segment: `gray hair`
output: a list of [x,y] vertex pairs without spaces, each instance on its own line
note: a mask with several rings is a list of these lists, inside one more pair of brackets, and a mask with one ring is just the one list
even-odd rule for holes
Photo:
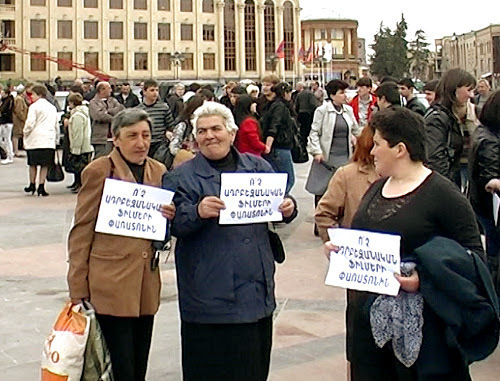
[[225,122],[225,126],[227,130],[231,133],[235,133],[238,129],[233,116],[231,110],[222,104],[212,101],[207,101],[194,111],[192,124],[194,130],[194,134],[196,134],[197,127],[197,123],[200,118],[212,116],[220,116]]
[[178,89],[179,88],[185,89],[185,85],[181,83],[178,83],[174,85],[174,89]]
[[118,137],[122,128],[126,127],[131,126],[140,122],[146,121],[152,131],[152,122],[147,112],[146,111],[134,108],[129,108],[121,111],[114,116],[112,120],[111,126],[112,132],[114,137]]

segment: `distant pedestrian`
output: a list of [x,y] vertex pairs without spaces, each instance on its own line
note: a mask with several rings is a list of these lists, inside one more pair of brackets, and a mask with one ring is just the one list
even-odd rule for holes
[[168,94],[165,100],[167,104],[168,104],[174,120],[180,115],[184,107],[183,96],[185,92],[185,85],[181,83],[177,83],[173,88],[171,94]]
[[116,98],[120,104],[121,104],[126,108],[130,108],[135,107],[140,104],[140,102],[137,96],[131,90],[130,83],[126,82],[125,82],[121,84],[120,94],[116,95]]
[[13,120],[14,99],[11,93],[9,88],[0,89],[0,128],[1,144],[6,152],[7,156],[6,159],[2,160],[0,164],[9,164],[13,163],[14,151],[12,142]]
[[316,98],[317,104],[318,107],[322,105],[326,97],[325,96],[325,91],[321,87],[318,81],[313,81],[311,85],[311,90]]
[[367,77],[361,77],[356,84],[357,88],[357,95],[353,98],[349,104],[353,108],[353,112],[358,123],[361,128],[367,125],[367,124],[371,118],[373,112],[377,106],[377,97],[372,93],[373,87],[373,83],[371,79]]
[[297,94],[295,100],[295,108],[297,115],[297,121],[299,125],[300,138],[303,148],[306,148],[307,144],[307,140],[310,132],[314,114],[317,107],[317,103],[316,99],[313,94],[303,83],[299,82],[296,87],[297,89]]
[[481,110],[490,95],[490,85],[487,79],[479,79],[478,83],[476,88],[477,94],[473,99],[476,106],[476,115],[480,115]]
[[15,157],[25,157],[19,150],[19,142],[23,135],[23,130],[25,122],[27,117],[28,111],[28,104],[24,93],[25,87],[21,84],[15,88],[17,94],[14,99],[13,118],[13,130],[12,139],[14,154]]
[[401,96],[405,98],[406,102],[405,107],[423,116],[424,116],[426,109],[425,107],[418,99],[414,94],[415,88],[414,82],[409,78],[404,78],[399,81],[399,88]]

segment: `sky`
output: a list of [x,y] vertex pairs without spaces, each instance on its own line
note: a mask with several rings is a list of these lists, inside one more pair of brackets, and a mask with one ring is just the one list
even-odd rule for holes
[[381,22],[393,31],[403,12],[408,25],[407,40],[412,41],[417,30],[422,29],[425,33],[427,41],[432,44],[429,48],[434,51],[434,40],[446,36],[451,36],[454,32],[458,35],[483,28],[493,24],[500,24],[500,0],[479,0],[466,2],[458,0],[356,0],[352,1],[312,0],[299,0],[301,9],[301,19],[310,18],[335,18],[354,19],[358,21],[358,37],[365,38],[367,51],[373,42],[373,36],[378,32]]

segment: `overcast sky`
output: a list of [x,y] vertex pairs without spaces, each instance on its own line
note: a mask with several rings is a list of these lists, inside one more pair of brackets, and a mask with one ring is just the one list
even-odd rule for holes
[[[500,0],[478,0],[464,2],[460,1],[430,0],[350,0],[337,1],[327,0],[299,0],[302,9],[300,18],[343,18],[354,19],[358,21],[358,37],[365,38],[367,46],[373,43],[373,36],[377,33],[381,22],[393,31],[403,12],[408,25],[408,40],[413,40],[416,30],[421,29],[426,33],[427,41],[433,44],[435,39],[445,36],[451,36],[455,31],[457,35],[486,27],[492,24],[500,24]],[[429,47],[434,49],[434,45]]]

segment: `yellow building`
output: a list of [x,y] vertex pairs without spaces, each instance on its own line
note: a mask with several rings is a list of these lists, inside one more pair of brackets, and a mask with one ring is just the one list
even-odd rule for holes
[[[63,81],[90,76],[87,72],[65,65],[65,61],[53,62],[40,58],[40,54],[84,64],[122,80],[136,80],[148,78],[196,80],[258,79],[272,72],[289,79],[299,77],[298,50],[300,38],[300,9],[298,0],[67,0],[0,0],[0,33],[5,44],[23,50],[23,54],[7,49],[0,52],[0,79],[52,80],[59,75]],[[285,59],[276,59],[276,48],[283,40]]]

